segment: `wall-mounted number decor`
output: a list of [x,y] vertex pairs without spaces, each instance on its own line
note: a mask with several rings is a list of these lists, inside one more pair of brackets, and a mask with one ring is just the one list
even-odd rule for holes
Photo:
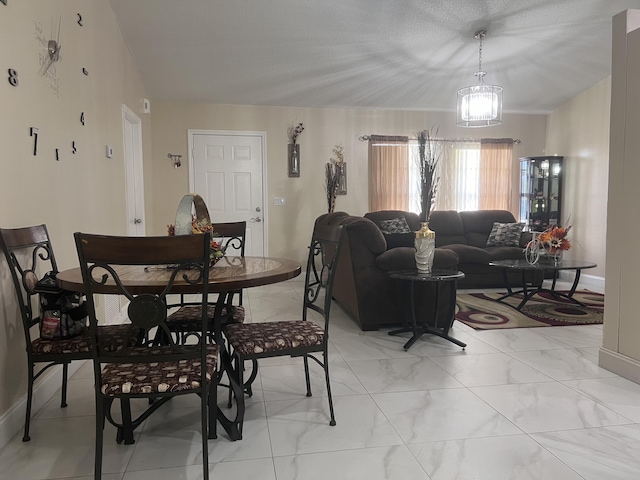
[[72,141],[72,154],[74,154],[74,156],[77,152],[76,142],[74,141]]
[[38,141],[39,129],[34,127],[30,127],[30,136],[34,137],[34,141],[33,156],[37,155]]
[[7,1],[9,0],[0,0],[1,3],[5,5],[7,5]]
[[83,68],[82,71],[85,76],[88,76],[89,74],[88,70],[85,68]]
[[13,87],[18,86],[19,82],[18,78],[18,74],[16,70],[9,67],[8,72],[8,81]]
[[58,161],[60,160],[59,154],[59,150],[57,147],[55,150],[55,160]]
[[85,116],[84,112],[82,112],[80,117],[80,121],[83,126],[85,125]]
[[77,13],[78,19],[77,21],[78,25],[82,27],[83,25],[82,15],[79,13]]

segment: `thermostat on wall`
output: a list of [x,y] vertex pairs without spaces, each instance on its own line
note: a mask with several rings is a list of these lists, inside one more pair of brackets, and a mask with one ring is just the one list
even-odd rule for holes
[[113,156],[113,150],[111,146],[107,145],[106,148],[106,157],[108,158],[112,158]]
[[150,100],[143,98],[142,101],[142,113],[150,113]]

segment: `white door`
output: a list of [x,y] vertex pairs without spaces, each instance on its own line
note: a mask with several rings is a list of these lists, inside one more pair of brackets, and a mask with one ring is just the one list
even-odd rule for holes
[[190,191],[199,194],[204,199],[210,214],[212,223],[220,222],[247,221],[245,256],[263,256],[267,250],[264,219],[263,178],[264,158],[266,134],[262,132],[218,132],[189,130],[190,146]]
[[126,180],[126,197],[127,219],[128,224],[127,233],[130,236],[145,236],[144,209],[144,193],[141,119],[131,110],[126,105],[122,105],[122,110],[124,145],[124,155]]

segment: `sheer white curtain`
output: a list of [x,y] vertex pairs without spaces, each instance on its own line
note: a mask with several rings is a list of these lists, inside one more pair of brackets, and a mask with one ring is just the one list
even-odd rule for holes
[[443,142],[443,157],[438,166],[439,185],[435,205],[435,210],[454,210],[458,211],[477,210],[480,196],[479,174],[480,168],[480,146],[478,142],[470,142],[457,141],[453,142]]

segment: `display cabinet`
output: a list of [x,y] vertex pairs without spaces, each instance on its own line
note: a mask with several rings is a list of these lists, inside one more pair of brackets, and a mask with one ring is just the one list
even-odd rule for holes
[[520,221],[525,223],[525,229],[529,231],[542,231],[555,225],[561,225],[562,168],[563,156],[543,156],[541,157],[520,157]]

